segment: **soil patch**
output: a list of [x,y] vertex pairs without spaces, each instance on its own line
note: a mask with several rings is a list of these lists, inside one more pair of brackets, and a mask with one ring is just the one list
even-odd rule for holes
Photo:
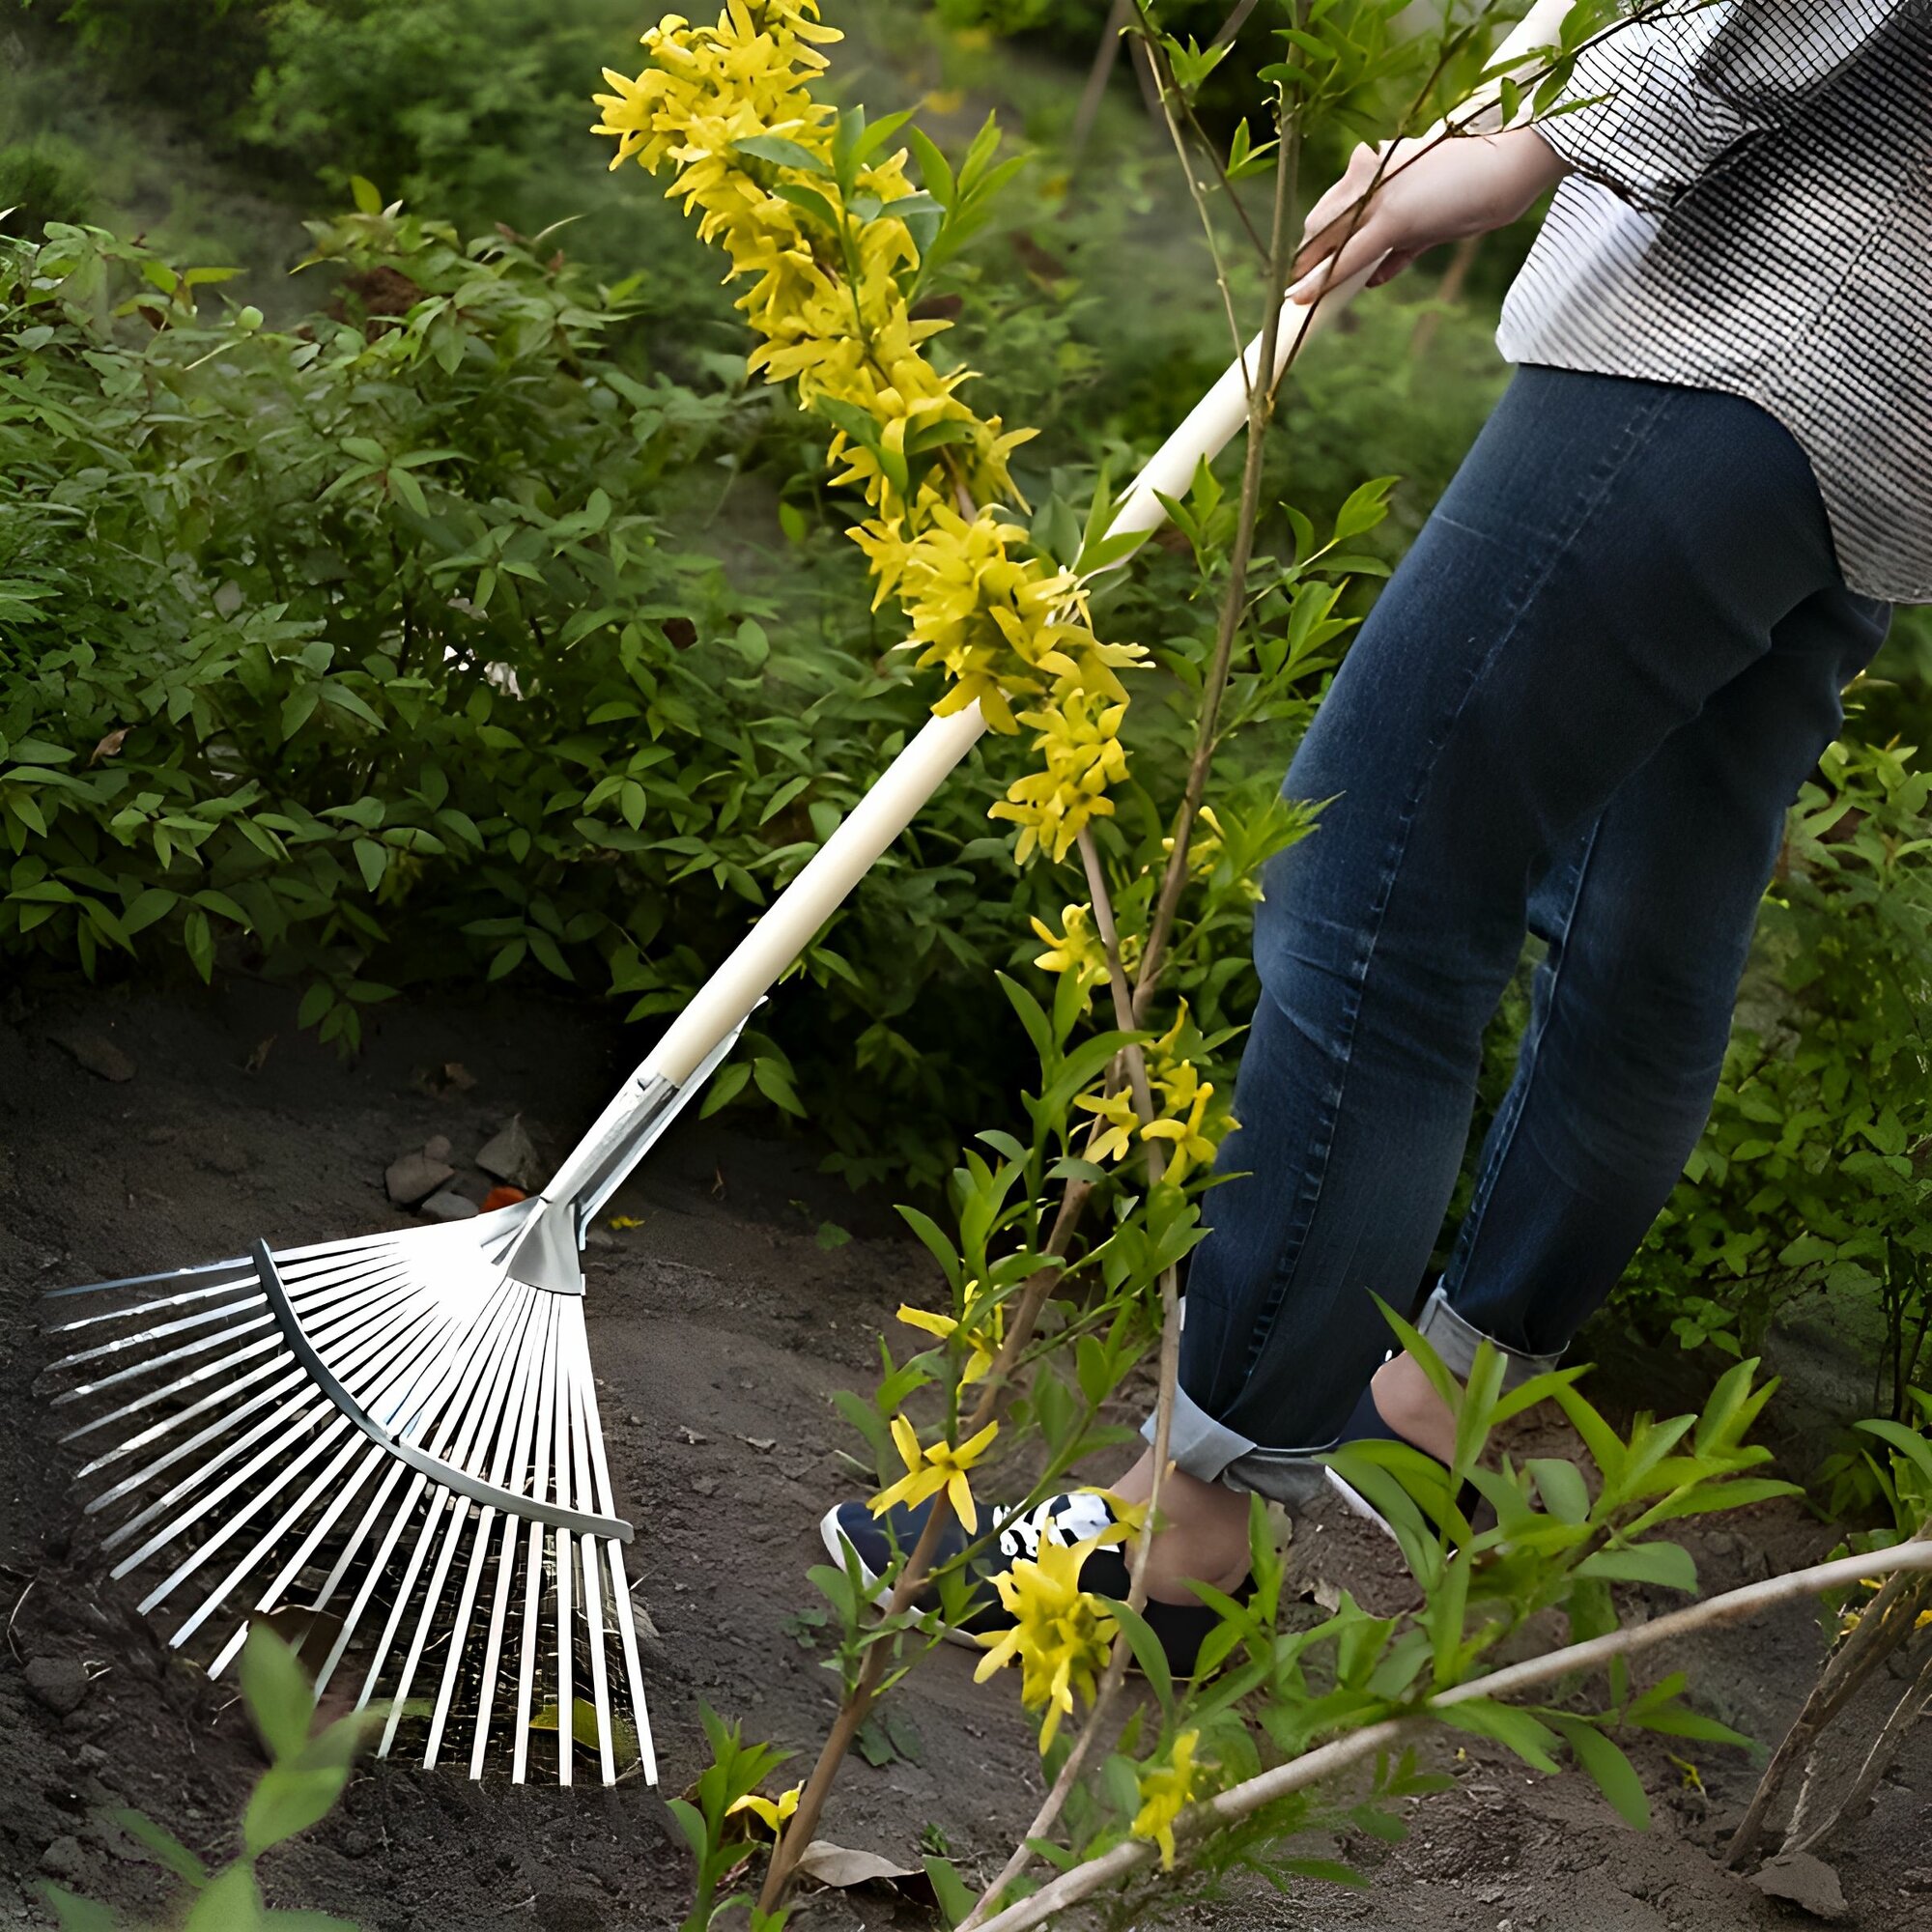
[[[639,1040],[595,1012],[526,998],[384,1009],[362,1058],[343,1064],[300,1035],[280,993],[241,981],[216,996],[98,996],[14,1008],[0,1028],[0,1308],[12,1335],[0,1382],[0,1922],[43,1923],[38,1883],[47,1876],[136,1914],[156,1912],[168,1887],[110,1819],[115,1806],[138,1806],[213,1859],[227,1855],[259,1756],[232,1690],[164,1653],[107,1572],[68,1488],[72,1464],[33,1381],[48,1356],[36,1299],[47,1288],[235,1254],[260,1235],[281,1244],[415,1223],[384,1187],[391,1164],[441,1137],[461,1179],[485,1142],[517,1115],[547,1159],[562,1152],[638,1054]],[[870,1384],[877,1334],[930,1267],[887,1210],[820,1177],[810,1142],[764,1142],[689,1122],[635,1176],[588,1256],[590,1333],[617,1488],[639,1531],[631,1560],[637,1599],[656,1629],[644,1664],[667,1793],[701,1768],[700,1701],[801,1754],[814,1750],[837,1696],[803,1626],[819,1515],[852,1486],[832,1392]],[[1331,1846],[1374,1874],[1370,1892],[1308,1885],[1284,1901],[1246,1888],[1188,1917],[1229,1928],[1621,1932],[1796,1926],[1820,1921],[1723,1871],[1713,1853],[1756,1776],[1739,1753],[1638,1749],[1658,1823],[1635,1836],[1580,1779],[1543,1779],[1475,1744],[1435,1751],[1456,1786],[1417,1807],[1406,1844]],[[521,1788],[391,1763],[359,1774],[339,1812],[265,1868],[274,1898],[352,1918],[373,1932],[439,1932],[519,1921],[561,1931],[674,1926],[688,1898],[688,1857],[661,1797],[634,1780],[612,1790]],[[1010,1681],[974,1688],[971,1656],[947,1648],[922,1668],[898,1699],[893,1756],[849,1765],[825,1825],[835,1841],[916,1865],[922,1835],[989,1875],[1038,1802],[1037,1760]],[[1932,1927],[1932,1741],[1922,1739],[1832,1856],[1852,1924],[1879,1932]],[[1821,1651],[1815,1619],[1800,1608],[1679,1659],[1708,1709],[1757,1738],[1774,1739],[1804,1691]],[[1833,1535],[1797,1509],[1766,1506],[1689,1537],[1710,1589],[1820,1556]],[[1296,1523],[1295,1574],[1313,1607],[1337,1588],[1393,1602],[1406,1586],[1381,1543],[1343,1516],[1321,1513]],[[797,1923],[825,1928],[931,1922],[908,1900],[871,1889],[810,1899]]]

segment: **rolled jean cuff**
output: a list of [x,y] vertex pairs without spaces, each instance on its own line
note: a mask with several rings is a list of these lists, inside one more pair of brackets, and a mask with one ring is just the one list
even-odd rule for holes
[[[1170,1430],[1169,1456],[1173,1465],[1190,1476],[1294,1507],[1306,1506],[1325,1485],[1325,1468],[1315,1459],[1332,1444],[1292,1450],[1268,1449],[1208,1415],[1182,1389],[1177,1388]],[[1141,1432],[1151,1445],[1155,1437],[1157,1416],[1149,1416]]]
[[1454,1376],[1465,1382],[1472,1372],[1479,1347],[1486,1341],[1504,1360],[1503,1389],[1512,1389],[1557,1367],[1561,1355],[1534,1356],[1510,1348],[1475,1327],[1452,1307],[1440,1284],[1430,1296],[1414,1325]]

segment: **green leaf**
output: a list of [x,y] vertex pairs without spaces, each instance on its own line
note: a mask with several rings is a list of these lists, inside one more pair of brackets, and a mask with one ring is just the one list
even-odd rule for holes
[[315,1709],[312,1688],[291,1647],[265,1622],[252,1623],[242,1656],[240,1675],[243,1702],[272,1760],[279,1762],[297,1757],[308,1743]]
[[1548,1726],[1526,1712],[1482,1696],[1453,1704],[1434,1703],[1429,1707],[1444,1723],[1500,1743],[1535,1769],[1553,1774],[1558,1768],[1551,1753],[1557,1739]]
[[952,1863],[948,1859],[927,1855],[922,1861],[945,1923],[949,1927],[955,1926],[968,1917],[977,1902],[977,1894],[960,1878]]
[[350,185],[355,208],[366,216],[381,213],[384,205],[380,192],[371,181],[359,175],[351,176]]
[[1531,1459],[1524,1466],[1535,1481],[1540,1496],[1549,1513],[1565,1523],[1579,1524],[1586,1520],[1590,1512],[1590,1500],[1580,1473],[1569,1463],[1551,1459]]
[[388,855],[386,848],[375,841],[365,838],[357,838],[353,843],[353,852],[366,888],[372,895],[379,889],[387,870]]
[[1577,1566],[1575,1575],[1610,1581],[1627,1581],[1653,1584],[1694,1594],[1699,1584],[1694,1561],[1686,1549],[1674,1544],[1655,1542],[1598,1551]]
[[183,1927],[183,1932],[263,1932],[264,1908],[252,1862],[240,1861],[226,1869],[200,1892]]
[[801,144],[780,136],[761,134],[737,140],[732,145],[735,153],[781,166],[789,167],[820,177],[829,177],[830,170],[824,160]]
[[1172,1719],[1175,1707],[1173,1676],[1164,1646],[1149,1625],[1145,1616],[1125,1602],[1103,1596],[1099,1599],[1117,1620],[1127,1639],[1133,1655],[1160,1705],[1164,1717]]
[[1651,1821],[1650,1804],[1640,1779],[1624,1751],[1598,1727],[1581,1719],[1549,1713],[1549,1720],[1560,1730],[1579,1762],[1625,1822],[1636,1831],[1648,1831]]
[[252,1858],[315,1825],[332,1809],[347,1785],[349,1774],[347,1766],[301,1769],[287,1763],[276,1763],[258,1782],[244,1815],[243,1833],[248,1853]]
[[208,1883],[209,1871],[203,1861],[171,1833],[145,1813],[130,1807],[120,1807],[108,1813],[113,1821],[146,1849],[169,1871],[197,1888]]
[[1909,1460],[1928,1480],[1932,1480],[1932,1439],[1897,1422],[1886,1419],[1868,1419],[1858,1422],[1856,1428],[1879,1437]]
[[43,1896],[53,1910],[60,1932],[123,1932],[123,1920],[106,1906],[82,1897],[49,1882],[43,1882],[40,1889]]

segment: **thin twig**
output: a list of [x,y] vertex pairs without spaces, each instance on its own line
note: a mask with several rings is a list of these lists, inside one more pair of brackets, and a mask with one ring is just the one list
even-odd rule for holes
[[[1219,616],[1215,644],[1197,718],[1194,750],[1140,967],[1133,1011],[1144,1020],[1167,959],[1169,942],[1188,877],[1188,851],[1218,741],[1219,720],[1246,600],[1246,583],[1259,516],[1266,431],[1279,394],[1279,377],[1272,380],[1283,323],[1283,296],[1295,255],[1291,237],[1299,157],[1299,120],[1290,116],[1279,134],[1267,291],[1256,380],[1248,384],[1248,422],[1238,519],[1230,560],[1230,575]],[[1290,353],[1289,367],[1299,348],[1299,339]]]
[[[1892,1576],[1863,1611],[1857,1626],[1828,1661],[1801,1711],[1775,1750],[1747,1808],[1725,1850],[1728,1864],[1742,1867],[1754,1852],[1765,1818],[1792,1767],[1806,1756],[1814,1740],[1833,1721],[1846,1703],[1899,1646],[1916,1621],[1919,1597],[1925,1586],[1903,1573]],[[1932,1520],[1920,1526],[1914,1541],[1932,1540]]]
[[[1175,1825],[1176,1837],[1191,1836],[1250,1815],[1266,1805],[1416,1739],[1431,1727],[1431,1714],[1475,1699],[1494,1698],[1537,1688],[1575,1673],[1590,1673],[1611,1662],[1722,1624],[1731,1623],[1887,1572],[1932,1573],[1932,1543],[1917,1540],[1884,1551],[1855,1555],[1753,1583],[1664,1616],[1587,1640],[1460,1684],[1429,1699],[1419,1712],[1383,1720],[1249,1778],[1184,1811]],[[1133,1838],[1069,1870],[1038,1891],[986,1921],[980,1932],[1027,1932],[1132,1872],[1156,1854],[1151,1840]]]
[[1780,1856],[1813,1853],[1846,1821],[1862,1815],[1862,1809],[1886,1771],[1890,1767],[1909,1731],[1932,1709],[1932,1647],[1928,1647],[1927,1655],[1915,1682],[1898,1701],[1872,1745],[1866,1758],[1847,1795],[1818,1826],[1802,1837],[1797,1837],[1800,1817],[1794,1816],[1792,1832]]
[[1133,7],[1133,0],[1114,0],[1082,93],[1068,145],[1067,169],[1069,176],[1077,170],[1105,96],[1107,86],[1118,63],[1122,34]]

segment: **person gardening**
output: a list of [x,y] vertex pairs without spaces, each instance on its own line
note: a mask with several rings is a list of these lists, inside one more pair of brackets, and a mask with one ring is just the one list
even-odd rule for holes
[[[1325,803],[1317,832],[1271,861],[1255,923],[1256,1005],[1205,1239],[1190,1261],[1171,1456],[1149,1569],[1149,1617],[1181,1663],[1214,1621],[1188,1582],[1237,1589],[1247,1575],[1248,1492],[1297,1501],[1337,1444],[1391,1436],[1446,1461],[1454,1421],[1415,1361],[1396,1352],[1377,1298],[1406,1310],[1449,1368],[1464,1377],[1485,1339],[1503,1354],[1509,1386],[1552,1366],[1612,1288],[1679,1178],[1713,1104],[1738,985],[1791,801],[1843,724],[1841,694],[1880,648],[1893,603],[1932,599],[1932,0],[1737,0],[1657,11],[1605,35],[1578,59],[1561,112],[1504,132],[1365,148],[1310,214],[1292,298],[1305,305],[1372,263],[1385,281],[1435,245],[1514,222],[1554,186],[1554,203],[1504,309],[1498,344],[1519,373],[1351,646],[1286,775],[1286,794]],[[1545,945],[1512,1085],[1483,1142],[1474,1196],[1439,1280],[1425,1282],[1469,1132],[1484,1032],[1529,933]],[[1000,1519],[990,1567],[1107,1530],[1108,1499],[1082,1492]],[[923,1513],[850,1502],[826,1516],[824,1541],[875,1575],[916,1541]],[[1123,1559],[1109,1546],[1087,1557],[1085,1587],[1125,1595]],[[1111,1489],[1126,1504],[1146,1502],[1154,1474],[1151,1449]]]

